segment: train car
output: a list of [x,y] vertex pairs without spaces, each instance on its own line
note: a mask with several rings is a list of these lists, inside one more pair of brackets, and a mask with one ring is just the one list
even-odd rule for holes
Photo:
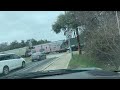
[[42,49],[44,49],[44,52],[47,54],[53,52],[58,52],[65,51],[65,47],[63,48],[62,46],[64,41],[62,40],[58,41],[55,41],[50,43],[42,44],[34,46],[35,51],[38,52]]

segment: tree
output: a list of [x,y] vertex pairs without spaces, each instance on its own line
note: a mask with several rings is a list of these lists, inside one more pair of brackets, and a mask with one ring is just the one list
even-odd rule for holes
[[[82,31],[80,35],[82,39],[83,39],[85,44],[84,47],[85,55],[89,55],[90,56],[96,60],[101,61],[105,63],[110,64],[110,65],[115,67],[116,70],[118,70],[120,63],[119,61],[120,57],[119,52],[120,54],[120,38],[118,26],[118,21],[116,17],[116,12],[114,11],[69,11],[69,14],[73,13],[72,14],[71,18],[65,17],[65,15],[60,15],[57,20],[53,26],[53,30],[57,33],[59,33],[62,29],[63,31],[65,30],[65,26],[68,25],[73,29],[78,29],[75,27],[79,26],[83,26],[85,27]],[[120,13],[118,10],[118,18],[120,18]],[[66,20],[66,19],[70,19],[71,20]],[[61,16],[62,18],[62,19],[60,18]],[[71,19],[73,18],[74,20]],[[68,22],[70,23],[65,23]]]
[[10,49],[20,48],[19,47],[19,42],[18,44],[17,40],[16,40],[11,43],[10,44]]
[[51,41],[43,40],[39,40],[38,43],[39,44],[49,43]]
[[33,45],[37,45],[37,40],[33,39],[31,39],[31,41]]
[[25,41],[23,40],[22,39],[20,45],[21,43],[21,47],[25,47],[26,45]]
[[[120,54],[120,40],[119,29],[118,31],[116,16],[114,11],[103,11],[101,12],[97,12],[96,14],[96,18],[98,21],[98,28],[97,26],[94,30],[94,27],[89,28],[89,30],[87,30],[87,34],[85,34],[86,39],[85,43],[86,42],[85,48],[84,48],[86,52],[86,54],[90,55],[93,59],[93,57],[100,61],[104,61],[104,63],[111,64],[109,65],[114,66],[114,69],[117,70],[118,70],[120,63],[119,61],[120,57],[119,52]],[[94,23],[90,23],[92,24],[88,26],[93,26]],[[119,15],[120,15],[119,11],[118,14]]]
[[31,40],[33,45],[44,44],[45,43],[49,43],[51,41],[44,40],[40,40],[38,41],[34,39],[29,39],[25,41],[23,40],[20,41],[22,42],[19,42],[16,40],[10,43],[10,44],[9,46],[7,42],[5,42],[0,44],[0,52],[14,49],[19,48],[21,48],[29,45],[29,41]]
[[[68,11],[65,15],[63,14],[59,15],[57,20],[52,26],[52,30],[53,28],[54,32],[58,33],[62,31],[60,30],[63,30],[65,32],[68,27],[70,31],[72,29],[75,33],[76,31],[77,36],[78,46],[79,54],[81,54],[80,43],[80,41],[78,31],[78,26],[79,24],[76,20],[76,18],[73,14],[75,13]],[[75,29],[75,30],[74,31],[74,29]]]
[[8,48],[8,43],[6,42],[2,43],[0,45],[0,53],[2,51],[6,51]]

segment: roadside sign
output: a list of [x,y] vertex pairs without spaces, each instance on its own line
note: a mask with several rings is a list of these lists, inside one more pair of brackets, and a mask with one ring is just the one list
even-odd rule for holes
[[71,58],[73,55],[71,47],[71,44],[70,39],[72,36],[72,29],[67,30],[69,29],[67,29],[64,33],[64,34],[68,40],[69,50],[71,54]]
[[66,30],[64,34],[65,34],[67,38],[71,38],[72,36],[72,30]]
[[68,39],[72,37],[71,35],[67,35],[67,37]]

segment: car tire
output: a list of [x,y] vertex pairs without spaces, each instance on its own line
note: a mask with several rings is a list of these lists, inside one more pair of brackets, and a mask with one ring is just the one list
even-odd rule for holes
[[22,68],[26,67],[25,66],[25,62],[23,60],[22,64]]
[[32,62],[35,62],[37,60],[32,59]]
[[9,67],[8,66],[4,66],[3,71],[4,76],[5,75],[9,74]]

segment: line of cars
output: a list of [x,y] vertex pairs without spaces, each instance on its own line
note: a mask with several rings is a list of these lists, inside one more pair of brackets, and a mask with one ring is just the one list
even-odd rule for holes
[[[1,53],[0,56],[0,74],[2,74],[6,75],[11,71],[18,68],[24,68],[26,66],[26,62],[25,59],[13,53]],[[43,52],[34,52],[36,51],[32,52],[31,58],[33,62],[36,61],[42,60],[46,59],[46,54]]]
[[[9,73],[11,70],[16,69],[21,67],[24,68],[26,64],[26,63],[25,59],[13,53],[10,54],[9,52],[9,54],[3,53],[1,54],[0,55],[0,73],[5,74],[5,75]],[[46,50],[42,49],[38,52],[37,52],[33,49],[30,56],[31,56],[32,62],[37,61],[43,60],[47,58],[46,57],[45,51]],[[72,48],[73,52],[75,49],[75,52],[78,48],[74,46]],[[65,49],[68,50],[70,49]]]
[[[46,59],[46,54],[44,49],[40,49],[39,53],[38,51],[37,53],[35,49],[32,49],[29,56],[31,56],[32,62],[37,61],[43,60]],[[77,51],[78,50],[78,46],[73,45],[72,47],[71,45],[72,51]],[[63,50],[60,52],[65,52],[70,49],[68,48]]]

